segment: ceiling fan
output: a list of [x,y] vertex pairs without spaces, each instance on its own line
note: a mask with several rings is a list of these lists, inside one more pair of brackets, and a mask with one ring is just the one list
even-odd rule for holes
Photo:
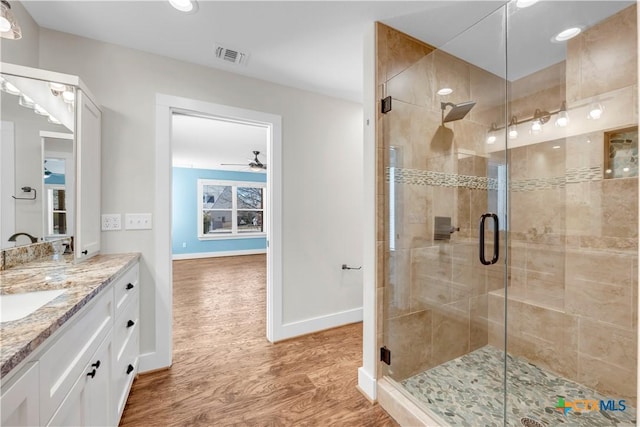
[[255,156],[253,160],[250,160],[248,164],[226,164],[222,163],[221,165],[232,166],[247,166],[253,171],[260,171],[265,170],[267,169],[267,165],[263,163],[258,159],[259,151],[253,151],[254,156]]

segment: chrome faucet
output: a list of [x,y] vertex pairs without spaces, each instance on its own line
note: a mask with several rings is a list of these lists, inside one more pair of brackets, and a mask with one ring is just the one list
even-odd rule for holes
[[31,241],[31,243],[36,243],[38,242],[38,238],[31,235],[27,233],[22,232],[20,233],[16,233],[9,237],[8,241],[12,242],[16,242],[16,238],[21,235],[24,235],[28,237]]

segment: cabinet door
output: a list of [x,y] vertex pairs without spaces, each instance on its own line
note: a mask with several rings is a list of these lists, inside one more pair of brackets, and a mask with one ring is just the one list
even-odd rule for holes
[[77,98],[76,173],[77,196],[76,205],[76,232],[75,255],[76,259],[86,259],[98,253],[100,248],[101,181],[101,163],[100,159],[101,145],[101,113],[97,106],[80,90],[77,90]]
[[5,426],[34,426],[39,425],[39,405],[38,378],[38,362],[32,362],[27,366],[26,370],[7,390],[3,390],[1,398],[1,421],[0,425]]
[[47,425],[48,426],[112,426],[112,412],[111,359],[112,343],[111,334],[109,334],[98,349],[85,369]]

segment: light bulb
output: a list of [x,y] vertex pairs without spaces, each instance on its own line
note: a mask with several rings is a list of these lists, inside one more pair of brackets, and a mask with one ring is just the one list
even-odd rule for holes
[[19,96],[19,100],[18,102],[20,106],[22,106],[26,108],[34,108],[35,104],[33,100],[27,96],[23,94]]
[[558,127],[565,127],[569,124],[569,119],[567,111],[560,111],[556,119],[555,124]]
[[48,116],[49,114],[43,107],[37,104],[35,104],[34,107],[34,112],[37,114],[45,116]]
[[4,80],[1,87],[3,91],[12,95],[18,95],[20,94],[20,90],[11,83],[8,81]]
[[61,124],[61,122],[53,116],[51,115],[49,115],[48,122],[52,123],[53,124]]
[[542,123],[539,121],[541,120],[535,120],[532,122],[531,129],[531,133],[535,135],[536,134],[540,133],[542,130]]
[[63,92],[67,90],[67,86],[63,84],[54,82],[50,82],[49,85],[50,88],[56,95]]
[[517,139],[518,135],[517,124],[517,118],[516,116],[512,116],[508,129],[508,135],[509,139]]
[[0,16],[0,32],[7,32],[11,30],[11,25],[10,21],[6,18],[2,16],[1,18]]
[[489,144],[493,144],[495,143],[497,138],[496,137],[494,134],[490,134],[487,138],[486,143]]
[[73,91],[65,90],[62,94],[63,100],[68,103],[70,103],[74,102],[75,98],[75,95]]
[[516,2],[516,6],[519,8],[525,8],[530,6],[538,2],[538,0],[517,0]]
[[595,120],[600,119],[603,113],[604,109],[602,105],[598,102],[594,102],[589,105],[588,119],[592,119]]
[[176,9],[183,12],[189,12],[193,10],[194,6],[191,0],[169,0],[169,3]]

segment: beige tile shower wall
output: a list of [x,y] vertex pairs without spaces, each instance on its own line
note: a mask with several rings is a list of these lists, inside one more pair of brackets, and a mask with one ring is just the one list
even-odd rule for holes
[[[378,67],[378,96],[393,96],[393,111],[386,115],[378,114],[377,135],[378,171],[378,316],[380,346],[386,345],[392,350],[392,366],[379,365],[379,375],[389,374],[396,379],[402,379],[488,344],[488,307],[487,290],[504,286],[503,274],[496,269],[483,267],[478,260],[477,237],[477,222],[480,214],[487,211],[487,192],[486,181],[488,158],[484,156],[486,130],[503,109],[504,83],[502,79],[443,52],[435,51],[384,25],[377,25]],[[437,184],[426,180],[405,180],[395,185],[395,251],[389,251],[389,218],[388,185],[385,178],[386,168],[389,163],[389,145],[394,145],[397,166],[419,175],[428,172],[438,173]],[[456,103],[474,100],[477,105],[465,119],[441,126],[441,101]],[[461,230],[453,234],[451,242],[433,242],[434,216],[451,216],[453,225]],[[473,180],[477,177],[485,177],[485,189],[456,184],[461,176]],[[453,88],[455,92],[446,98],[435,95],[436,89],[446,86]]]
[[567,100],[572,101],[584,99],[617,89],[637,85],[637,16],[636,5],[632,5],[607,19],[567,42],[567,59],[566,63],[567,79]]

